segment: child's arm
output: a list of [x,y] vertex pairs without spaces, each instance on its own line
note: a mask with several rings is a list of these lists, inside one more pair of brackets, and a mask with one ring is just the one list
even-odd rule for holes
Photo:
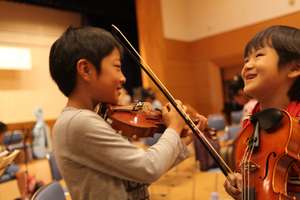
[[133,145],[121,136],[116,133],[104,120],[94,113],[90,112],[91,113],[83,113],[74,117],[68,128],[67,132],[74,134],[68,135],[69,141],[69,151],[70,155],[65,155],[76,162],[107,174],[125,179],[146,183],[150,183],[156,180],[173,165],[180,153],[184,151],[184,145],[181,141],[180,136],[174,129],[170,128],[167,129],[157,143],[145,151]]

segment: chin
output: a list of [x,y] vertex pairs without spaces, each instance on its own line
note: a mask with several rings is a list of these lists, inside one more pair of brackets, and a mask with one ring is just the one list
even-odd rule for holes
[[244,90],[243,90],[246,95],[252,98],[255,98],[257,96],[255,95],[256,93],[254,88],[249,88],[245,87]]
[[114,105],[117,104],[118,100],[114,98],[108,98],[106,99],[101,101],[101,102]]

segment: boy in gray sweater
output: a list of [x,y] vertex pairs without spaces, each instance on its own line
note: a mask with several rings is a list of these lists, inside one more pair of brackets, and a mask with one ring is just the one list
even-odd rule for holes
[[121,70],[121,57],[122,49],[111,34],[99,28],[86,27],[82,28],[68,28],[64,34],[52,45],[50,53],[50,73],[60,90],[68,99],[67,104],[58,118],[53,129],[53,147],[58,166],[64,178],[73,200],[95,200],[99,199],[116,200],[136,200],[149,199],[147,185],[155,181],[175,164],[187,157],[186,144],[179,138],[184,126],[184,122],[173,107],[168,104],[163,108],[162,113],[167,128],[157,143],[146,150],[137,147],[121,136],[101,117],[95,111],[96,106],[100,103],[116,104],[125,78]]

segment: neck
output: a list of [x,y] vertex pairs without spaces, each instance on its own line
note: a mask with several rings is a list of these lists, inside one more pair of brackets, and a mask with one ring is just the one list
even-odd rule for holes
[[88,94],[82,94],[78,92],[73,92],[69,97],[68,99],[67,106],[75,107],[76,108],[83,109],[94,110],[97,105],[97,103],[93,102],[93,101],[89,96]]
[[285,109],[289,103],[290,102],[288,97],[287,95],[283,96],[282,95],[280,96],[273,95],[272,98],[266,98],[260,101],[259,100],[260,104],[262,110],[269,108],[272,108]]

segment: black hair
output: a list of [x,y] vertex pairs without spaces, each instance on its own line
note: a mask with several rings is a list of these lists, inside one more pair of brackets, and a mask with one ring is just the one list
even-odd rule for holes
[[[277,52],[279,59],[278,66],[279,70],[284,67],[290,64],[299,64],[300,58],[300,30],[296,28],[287,26],[277,25],[276,26],[272,26],[256,34],[247,44],[244,50],[244,58],[248,57],[252,52],[267,46],[273,48]],[[294,82],[287,94],[291,102],[292,101],[300,101],[300,76]]]
[[102,72],[101,71],[101,66],[100,66],[102,59],[108,55],[116,48],[120,51],[120,54],[122,54],[122,48],[113,36],[108,32],[100,28],[90,27],[84,27],[78,28],[70,27],[52,44],[49,57],[49,67],[51,76],[58,86],[60,90],[64,95],[68,97],[76,86],[76,76],[77,72],[76,67],[78,60],[82,59],[86,59],[93,64],[98,73]]

